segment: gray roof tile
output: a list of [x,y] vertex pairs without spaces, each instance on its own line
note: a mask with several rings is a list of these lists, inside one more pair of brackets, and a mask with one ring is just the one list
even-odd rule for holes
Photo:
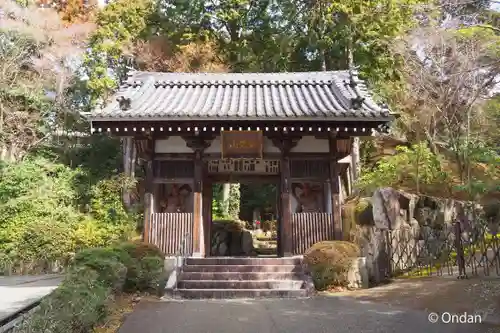
[[354,71],[303,72],[289,73],[162,73],[137,71],[131,73],[128,80],[120,88],[112,102],[103,108],[96,110],[89,115],[90,120],[194,120],[198,119],[215,120],[234,119],[247,120],[260,119],[279,120],[322,119],[343,120],[364,118],[368,119],[388,119],[390,115],[387,108],[378,106],[372,99],[365,84],[359,79]]

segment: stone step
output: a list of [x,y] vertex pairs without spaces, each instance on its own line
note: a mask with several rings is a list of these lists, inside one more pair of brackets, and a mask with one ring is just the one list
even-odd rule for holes
[[183,272],[181,275],[180,280],[220,280],[243,281],[251,281],[274,280],[302,280],[302,274],[299,272]]
[[228,272],[251,273],[290,273],[295,272],[297,273],[302,272],[302,267],[298,265],[187,265],[182,268],[183,272]]
[[287,290],[300,290],[304,283],[303,281],[285,280],[275,280],[253,281],[217,280],[182,280],[178,282],[178,289],[249,289],[253,290],[258,289]]
[[291,290],[261,289],[177,289],[175,295],[186,299],[220,299],[243,298],[284,298],[307,297],[307,292],[305,289]]
[[257,254],[266,255],[275,254],[277,250],[276,248],[266,248],[260,247],[262,248],[256,248],[254,249]]
[[186,265],[300,265],[303,260],[300,258],[295,258],[291,257],[285,258],[266,258],[244,257],[215,257],[211,258],[186,258]]

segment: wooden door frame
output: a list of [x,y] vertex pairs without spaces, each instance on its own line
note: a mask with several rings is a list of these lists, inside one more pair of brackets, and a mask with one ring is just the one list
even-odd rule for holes
[[[281,177],[278,175],[245,175],[213,174],[207,174],[204,180],[203,193],[202,195],[203,199],[204,215],[203,222],[204,220],[205,243],[205,256],[208,257],[212,256],[211,250],[212,232],[212,215],[213,185],[215,184],[232,183],[252,183],[275,184],[277,188],[277,193],[278,199],[282,197],[280,196],[281,182]],[[281,205],[279,199],[276,203],[278,207],[277,222],[277,256],[282,258],[283,254],[280,250],[282,248],[281,239],[281,229],[280,227],[282,216],[280,205]],[[209,190],[209,194],[205,192]]]

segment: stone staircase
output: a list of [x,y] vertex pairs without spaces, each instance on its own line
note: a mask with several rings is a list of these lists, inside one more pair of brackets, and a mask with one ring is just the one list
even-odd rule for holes
[[213,258],[187,258],[179,278],[177,288],[174,292],[174,297],[193,299],[207,298],[212,299],[237,298],[278,297],[307,297],[311,291],[311,284],[302,267],[302,258],[251,258],[229,257],[215,257]]

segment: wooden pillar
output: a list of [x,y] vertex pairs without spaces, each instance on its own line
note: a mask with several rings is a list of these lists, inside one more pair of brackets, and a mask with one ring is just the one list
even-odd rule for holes
[[280,222],[281,230],[281,245],[280,250],[282,251],[281,256],[292,256],[292,245],[293,237],[292,239],[291,212],[291,205],[290,194],[291,190],[290,177],[290,160],[288,156],[288,152],[284,151],[283,150],[281,158],[281,210],[282,218]]
[[212,184],[207,177],[206,170],[204,170],[205,175],[203,182],[203,193],[202,197],[203,203],[203,222],[205,253],[204,251],[206,257],[211,255],[211,224],[212,202]]
[[279,243],[280,241],[279,252],[279,256],[291,256],[293,253],[293,245],[291,205],[291,199],[290,195],[291,189],[290,159],[289,155],[291,150],[298,142],[300,138],[276,138],[272,140],[276,147],[280,149],[281,154],[280,165],[280,177],[281,206],[280,208],[281,218],[279,222]]
[[203,192],[204,188],[203,184],[204,176],[203,151],[210,146],[211,140],[198,137],[186,137],[184,139],[188,147],[192,148],[194,152],[194,157],[193,161],[194,165],[194,178],[193,209],[193,256],[198,257],[204,257],[206,254],[205,250],[206,250],[205,242],[206,238],[204,227],[204,219],[207,218],[203,216],[204,211],[203,206]]
[[342,222],[341,218],[340,195],[339,172],[338,159],[338,155],[336,138],[330,135],[329,140],[329,144],[330,176],[329,178],[331,194],[332,205],[332,209],[334,228],[335,240],[342,240]]
[[202,195],[203,191],[203,172],[202,149],[195,149],[194,162],[194,193],[193,202],[194,206],[193,211],[194,215],[193,236],[193,256],[203,257],[205,251],[203,243],[204,238],[203,227],[203,199]]
[[154,158],[154,138],[148,137],[146,148],[142,156],[145,161],[145,183],[144,206],[144,212],[143,235],[143,241],[147,243],[150,242],[151,222],[151,214],[155,212],[154,201],[154,182],[153,184],[154,174],[153,164]]

